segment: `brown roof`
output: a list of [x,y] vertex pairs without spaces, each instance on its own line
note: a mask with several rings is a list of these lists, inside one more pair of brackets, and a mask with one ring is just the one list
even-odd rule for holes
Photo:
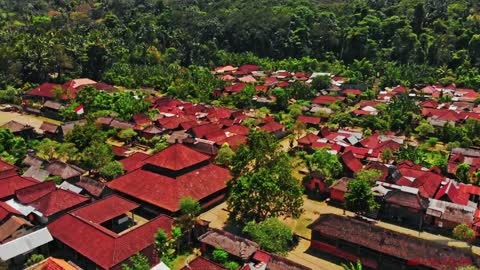
[[[332,214],[322,214],[315,222],[308,226],[310,229],[330,238],[339,239],[362,246],[374,251],[396,257],[404,260],[417,262],[420,264],[437,269],[449,269],[456,268],[455,262],[463,265],[467,262],[477,262],[478,258],[471,253],[468,253],[456,248],[422,239],[383,228],[364,221]],[[453,262],[447,265],[438,263],[439,261],[446,262],[444,261]],[[432,260],[432,258],[443,258],[438,261]]]
[[8,238],[12,237],[15,233],[20,228],[24,225],[31,227],[33,226],[30,223],[23,219],[15,216],[13,216],[0,226],[0,242],[1,242]]
[[115,119],[112,117],[100,117],[96,119],[95,122],[98,125],[105,125],[107,126],[111,124],[111,122]]
[[244,260],[248,260],[252,254],[256,252],[260,248],[258,244],[252,241],[235,235],[225,231],[212,228],[204,234],[197,239],[202,243],[204,243],[214,247],[218,247],[224,250],[228,253]]
[[330,189],[339,190],[337,191],[347,192],[348,189],[347,184],[348,186],[348,181],[352,180],[351,179],[346,177],[344,177],[334,182],[330,187]]
[[22,131],[26,129],[33,129],[33,127],[17,122],[13,120],[11,121],[10,121],[1,126],[0,127],[0,128],[7,129],[8,129],[13,133]]
[[75,166],[59,161],[52,161],[46,168],[46,169],[50,174],[61,177],[62,179],[66,179],[81,175],[84,171],[81,169]]
[[53,133],[57,133],[60,127],[60,126],[47,122],[43,122],[41,126],[40,125],[40,129],[44,131],[44,132]]
[[384,199],[387,203],[393,204],[414,209],[419,210],[425,210],[428,206],[428,201],[425,199],[419,196],[419,193],[415,194],[398,190],[394,190],[392,191],[387,193],[387,194]]
[[27,155],[23,161],[24,164],[35,167],[41,167],[45,161],[44,160],[40,158],[35,155],[31,154],[27,154]]
[[87,191],[90,195],[97,197],[100,197],[106,185],[96,180],[86,177],[80,177],[80,181],[75,184]]
[[311,268],[302,265],[292,261],[284,257],[278,255],[272,254],[270,254],[270,260],[267,264],[267,269],[270,270],[311,270]]
[[135,125],[130,123],[117,120],[113,120],[112,122],[111,120],[110,126],[115,128],[124,129],[134,128]]
[[48,100],[49,101],[46,101],[43,105],[43,107],[45,107],[55,110],[59,110],[64,108],[64,106],[60,103]]

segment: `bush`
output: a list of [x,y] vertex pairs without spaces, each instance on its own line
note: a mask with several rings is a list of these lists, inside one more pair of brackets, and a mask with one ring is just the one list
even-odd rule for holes
[[292,244],[293,240],[293,233],[289,227],[282,223],[276,218],[270,218],[260,223],[250,222],[244,227],[243,232],[246,233],[265,250],[269,252],[275,253],[284,254],[289,250]]
[[221,249],[218,249],[218,248],[213,251],[212,256],[213,261],[218,263],[220,264],[224,264],[227,262],[228,258],[228,253]]
[[113,161],[109,163],[101,168],[100,171],[101,176],[108,180],[111,180],[116,178],[120,176],[124,173],[124,168],[122,164],[118,161]]

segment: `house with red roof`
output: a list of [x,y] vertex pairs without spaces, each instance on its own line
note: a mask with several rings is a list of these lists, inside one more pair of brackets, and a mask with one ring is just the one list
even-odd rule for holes
[[231,178],[230,172],[226,169],[210,163],[210,156],[201,153],[181,144],[174,144],[152,156],[148,157],[139,163],[135,164],[136,169],[108,183],[107,186],[114,191],[134,200],[142,204],[144,209],[153,213],[161,213],[174,214],[178,212],[180,200],[185,197],[191,197],[197,200],[201,203],[202,207],[206,208],[223,200],[225,195],[226,188],[226,184]]
[[38,181],[28,178],[21,177],[17,175],[14,175],[16,176],[7,177],[0,179],[0,200],[4,201],[13,198],[14,195],[16,190],[26,187],[34,185],[39,183]]
[[[6,220],[12,216],[16,216],[21,217],[23,216],[20,212],[6,203],[2,201],[0,201],[0,225],[4,223]],[[0,240],[1,242],[1,238]]]
[[17,200],[24,205],[29,205],[35,209],[34,213],[38,221],[43,224],[51,222],[66,212],[89,202],[89,198],[86,196],[80,195],[71,191],[57,188],[53,181],[46,181],[23,188],[15,191],[15,196]]
[[191,261],[186,263],[186,265],[180,270],[227,270],[227,268],[223,267],[223,266],[216,263],[201,256],[197,257]]
[[401,220],[402,224],[418,229],[422,227],[426,209],[427,209],[429,200],[419,195],[418,189],[412,188],[406,189],[394,189],[386,194],[383,201],[382,211],[382,218],[384,219],[396,221]]
[[311,148],[313,144],[319,140],[320,138],[319,136],[313,133],[308,133],[308,134],[297,140],[298,146],[300,148],[305,150]]
[[301,122],[307,125],[307,127],[318,127],[321,121],[321,117],[311,116],[302,115],[298,117],[297,121]]
[[345,174],[350,177],[352,177],[358,172],[363,169],[363,165],[354,155],[352,151],[347,151],[349,152],[346,152],[342,155],[341,160],[344,166]]
[[259,127],[259,130],[264,131],[268,133],[270,133],[274,135],[278,138],[280,138],[285,135],[285,126],[275,121],[271,121]]
[[316,97],[312,102],[312,104],[323,105],[328,105],[336,102],[337,101],[341,101],[342,103],[345,99],[345,97],[334,96],[330,96],[323,95]]
[[63,244],[55,246],[66,253],[67,259],[71,260],[84,269],[109,269],[122,270],[121,265],[127,262],[130,257],[139,253],[147,258],[151,266],[156,265],[159,261],[154,245],[154,234],[162,228],[169,236],[173,225],[173,219],[164,214],[146,222],[144,218],[136,218],[134,212],[140,205],[116,195],[113,195],[67,213],[48,225],[48,229],[57,243]]
[[17,167],[10,164],[0,159],[0,179],[10,177],[17,175]]
[[457,186],[453,180],[449,179],[446,184],[445,184],[439,189],[434,198],[438,200],[446,201],[465,206],[468,204],[470,196],[468,193],[464,192]]

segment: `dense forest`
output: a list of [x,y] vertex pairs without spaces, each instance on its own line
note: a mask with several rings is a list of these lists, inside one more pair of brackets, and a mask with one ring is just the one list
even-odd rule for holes
[[425,83],[455,83],[460,86],[480,88],[480,2],[476,0],[358,0],[336,1],[282,0],[277,1],[259,0],[185,0],[181,1],[151,0],[20,0],[16,1],[0,0],[0,90],[10,86],[23,88],[46,81],[62,82],[71,78],[86,77],[128,87],[153,87],[160,90],[166,90],[181,98],[192,96],[201,100],[200,94],[185,89],[217,86],[200,75],[203,68],[223,64],[257,63],[268,69],[280,68],[301,71],[328,71],[347,76],[353,81],[373,82],[375,77],[380,77],[383,86],[402,84],[409,86]]

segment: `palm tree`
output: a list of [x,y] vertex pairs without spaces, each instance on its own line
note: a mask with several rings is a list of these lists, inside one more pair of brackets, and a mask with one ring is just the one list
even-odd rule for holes
[[345,270],[362,270],[363,268],[362,264],[361,264],[360,260],[357,260],[355,264],[351,262],[347,265],[348,264],[341,264],[342,268]]

